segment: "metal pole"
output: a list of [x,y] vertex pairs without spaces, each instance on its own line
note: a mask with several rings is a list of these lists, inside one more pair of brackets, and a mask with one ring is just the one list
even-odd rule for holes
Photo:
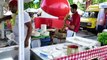
[[19,25],[19,60],[25,60],[24,49],[24,12],[23,9],[24,11],[24,7],[23,4],[24,6],[24,1],[22,0],[18,0],[18,15],[19,21],[18,19]]

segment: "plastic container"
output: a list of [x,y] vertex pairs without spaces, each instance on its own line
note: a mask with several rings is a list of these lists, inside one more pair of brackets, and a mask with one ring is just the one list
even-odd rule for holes
[[42,46],[41,45],[41,43],[39,39],[37,40],[32,40],[31,44],[31,48],[34,48]]

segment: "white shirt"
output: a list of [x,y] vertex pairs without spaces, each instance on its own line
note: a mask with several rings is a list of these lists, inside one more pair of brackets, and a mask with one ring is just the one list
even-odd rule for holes
[[104,16],[105,16],[104,13],[104,9],[100,9],[99,13],[98,14],[97,21],[97,25],[102,25],[103,24]]
[[[18,24],[21,24],[18,22],[19,18],[18,20],[18,16],[17,14],[15,22],[15,26],[13,28],[13,34],[14,32],[16,42],[19,42],[19,28]],[[24,12],[24,24],[23,22],[24,26],[24,33],[25,37],[24,38],[26,37],[27,32],[27,28],[25,24],[26,23],[31,21],[31,19],[28,13],[26,12]],[[23,33],[23,32],[22,31],[22,33]]]

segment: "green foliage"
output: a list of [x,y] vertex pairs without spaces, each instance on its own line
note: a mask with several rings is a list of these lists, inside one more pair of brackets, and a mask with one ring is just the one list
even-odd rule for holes
[[99,0],[99,3],[106,2],[107,2],[107,0]]
[[103,33],[99,33],[98,36],[98,41],[105,45],[107,45],[107,32],[101,32]]
[[34,1],[28,2],[29,3],[24,3],[24,9],[31,8],[36,8],[36,9],[40,7],[40,4],[41,0],[38,1],[40,2],[34,3]]
[[[79,2],[77,4],[79,9],[85,11],[85,7],[84,9],[85,5],[84,5]],[[73,0],[68,0],[68,1],[70,4],[71,6],[73,4]],[[84,0],[84,1],[85,1],[86,0]]]
[[31,8],[33,7],[34,9],[35,5],[33,2],[34,1],[30,1],[32,2],[24,3],[24,9]]
[[92,0],[92,4],[97,4],[105,2],[107,2],[107,0]]
[[80,3],[79,1],[77,4],[79,9],[85,11],[85,5]]
[[92,0],[92,4],[98,4],[99,2],[99,0]]
[[68,0],[68,1],[70,4],[71,6],[73,4],[73,0]]

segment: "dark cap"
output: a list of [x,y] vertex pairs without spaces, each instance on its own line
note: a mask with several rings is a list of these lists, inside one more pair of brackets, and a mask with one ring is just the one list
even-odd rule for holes
[[73,4],[69,6],[73,8],[73,9],[77,9],[79,7],[75,4]]
[[18,4],[17,0],[12,0],[9,2],[9,6],[18,6]]

